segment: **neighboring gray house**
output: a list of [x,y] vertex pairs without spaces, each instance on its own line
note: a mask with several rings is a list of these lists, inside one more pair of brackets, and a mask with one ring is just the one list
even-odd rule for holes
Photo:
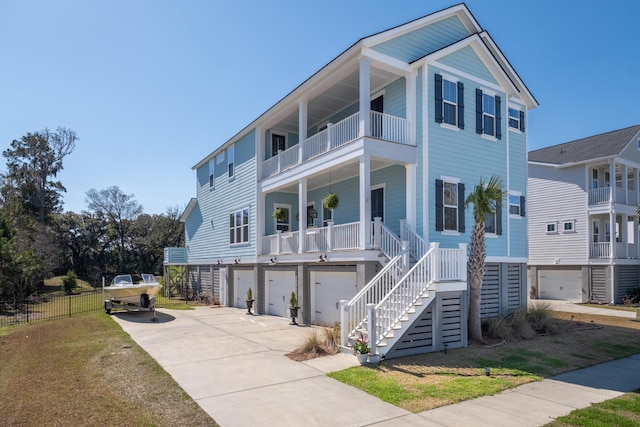
[[640,187],[640,125],[626,128],[533,151],[528,155],[528,195],[529,281],[532,295],[541,298],[587,302],[618,303],[637,286],[640,276],[640,246],[638,242],[638,219],[637,215]]

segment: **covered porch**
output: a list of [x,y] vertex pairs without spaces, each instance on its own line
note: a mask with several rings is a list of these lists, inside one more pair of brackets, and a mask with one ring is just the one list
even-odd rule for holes
[[594,259],[635,259],[640,258],[638,239],[638,217],[629,213],[607,213],[590,215],[591,234],[590,239],[589,254],[589,258]]

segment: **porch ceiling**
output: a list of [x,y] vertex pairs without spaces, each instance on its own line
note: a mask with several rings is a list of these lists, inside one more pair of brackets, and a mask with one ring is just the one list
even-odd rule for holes
[[[320,84],[313,88],[308,97],[309,101],[307,107],[307,118],[308,128],[325,122],[333,115],[347,107],[359,101],[359,71],[357,68],[351,72],[340,80]],[[399,77],[399,75],[371,66],[371,93],[373,94]],[[294,133],[298,133],[298,111],[297,106],[287,116],[273,125],[281,130]]]

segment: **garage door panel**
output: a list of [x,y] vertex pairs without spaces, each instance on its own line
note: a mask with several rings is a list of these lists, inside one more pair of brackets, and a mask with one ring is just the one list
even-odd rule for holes
[[579,270],[539,270],[539,297],[542,299],[547,299],[564,300],[578,302],[582,301],[582,272]]
[[288,309],[291,292],[296,290],[296,275],[294,271],[268,271],[266,274],[266,295],[267,313],[271,315],[283,317],[288,317]]
[[246,302],[247,290],[251,287],[254,299],[255,299],[256,295],[254,272],[245,270],[236,270],[234,273],[234,295],[235,299],[234,306],[238,308],[246,308]]
[[311,277],[312,283],[314,309],[312,311],[312,322],[315,324],[328,326],[340,321],[340,300],[350,300],[356,293],[356,272],[313,272]]

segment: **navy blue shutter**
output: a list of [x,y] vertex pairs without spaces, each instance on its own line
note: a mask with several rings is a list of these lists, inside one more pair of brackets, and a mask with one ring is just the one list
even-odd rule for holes
[[499,199],[497,203],[496,204],[496,213],[495,217],[496,219],[496,234],[498,235],[502,235],[502,193],[500,190],[499,195]]
[[481,89],[476,89],[476,133],[482,134],[483,130],[483,122],[482,118],[483,114],[482,103],[483,93]]
[[499,96],[495,96],[495,106],[496,110],[495,114],[496,122],[496,133],[495,135],[497,139],[501,139],[501,99]]
[[462,82],[457,82],[457,99],[458,107],[457,105],[458,119],[458,128],[464,129],[464,86]]
[[443,218],[444,213],[443,192],[443,180],[436,180],[435,198],[436,202],[436,231],[443,231],[444,227],[444,216]]
[[443,123],[443,85],[442,76],[438,74],[435,74],[435,123]]
[[524,196],[520,196],[520,216],[523,217],[525,216],[525,205],[526,203],[525,198]]
[[464,207],[465,203],[465,187],[463,183],[459,183],[458,186],[458,231],[464,233],[465,231],[465,211]]
[[524,111],[520,111],[519,114],[519,130],[523,132],[525,131],[524,117],[525,115]]

